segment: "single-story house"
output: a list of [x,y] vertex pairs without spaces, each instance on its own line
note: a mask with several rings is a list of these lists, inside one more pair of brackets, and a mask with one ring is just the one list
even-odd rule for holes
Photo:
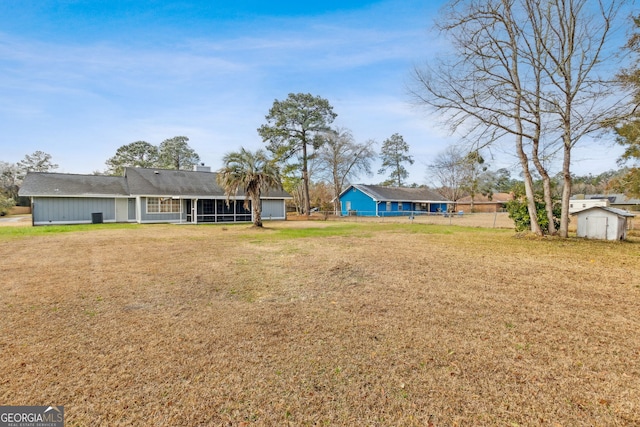
[[[228,201],[224,191],[217,183],[216,174],[207,167],[198,166],[195,171],[127,167],[123,176],[82,175],[59,173],[28,172],[18,194],[31,198],[33,225],[72,224],[106,222],[169,223],[252,222],[252,211],[243,207],[245,196],[241,191]],[[285,201],[292,197],[281,189],[272,189],[261,197],[263,219],[286,219]]]
[[628,226],[627,225],[627,219],[636,216],[628,211],[615,208],[598,206],[594,206],[572,214],[577,216],[577,236],[594,239],[609,240],[625,240]]
[[487,196],[480,194],[475,195],[473,201],[473,208],[472,210],[471,196],[467,196],[457,200],[456,203],[456,210],[466,212],[502,212],[506,211],[506,202],[513,200],[513,195],[510,193],[494,193],[493,195]]
[[452,203],[437,193],[427,188],[422,187],[414,188],[382,186],[374,185],[353,184],[348,186],[339,196],[341,215],[376,216],[390,216],[409,215],[447,212],[448,208]]
[[631,211],[640,211],[640,199],[628,197],[621,193],[613,193],[609,194],[595,194],[577,195],[572,198],[572,203],[575,199],[580,201],[585,200],[605,199],[608,200],[608,205],[609,207],[621,209]]

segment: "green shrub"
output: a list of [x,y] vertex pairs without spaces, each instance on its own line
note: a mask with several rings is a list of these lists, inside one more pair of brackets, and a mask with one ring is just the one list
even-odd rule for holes
[[[506,207],[509,216],[514,222],[516,231],[520,232],[532,229],[531,228],[531,221],[527,207],[526,199],[518,198],[507,202]],[[544,234],[547,231],[549,222],[546,212],[546,204],[542,201],[536,200],[535,204],[537,213],[537,219],[539,224]],[[560,227],[561,205],[558,203],[554,203],[553,211],[554,217],[554,225],[556,230]]]
[[12,198],[8,198],[1,195],[0,196],[0,216],[3,216],[9,213],[10,209],[14,206],[15,206],[15,202]]

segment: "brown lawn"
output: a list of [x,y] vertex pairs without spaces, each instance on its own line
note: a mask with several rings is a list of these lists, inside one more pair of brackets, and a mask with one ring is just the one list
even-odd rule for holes
[[0,238],[0,403],[6,405],[64,405],[67,425],[250,426],[276,425],[467,426],[487,425],[614,426],[640,425],[640,239],[616,243],[575,240],[515,238],[513,231],[388,222],[269,222],[265,231],[243,226],[146,225],[131,228],[97,227],[91,230]]

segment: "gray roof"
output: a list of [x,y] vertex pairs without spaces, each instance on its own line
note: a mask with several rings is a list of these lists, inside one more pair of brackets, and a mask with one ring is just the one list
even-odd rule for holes
[[[125,174],[121,177],[93,175],[83,175],[52,173],[28,173],[20,190],[20,196],[124,196],[128,197],[137,196],[217,197],[225,197],[224,191],[216,182],[216,173],[195,171],[135,168],[125,168]],[[263,198],[291,198],[289,194],[280,189],[271,189],[266,193],[261,194]],[[244,192],[239,191],[236,197],[244,197]]]
[[[640,204],[640,199],[634,198],[630,198],[625,195],[621,193],[612,193],[610,194],[588,194],[584,195],[584,199],[608,199],[611,204],[620,204],[624,205],[635,204]],[[576,195],[571,198],[573,200],[582,200],[580,199],[576,199]]]
[[28,172],[23,182],[19,191],[19,196],[96,196],[100,197],[113,196],[129,196],[129,191],[125,177],[94,175],[84,175],[57,173],[33,172]]
[[[376,201],[380,202],[393,201],[426,202],[435,202],[452,203],[439,194],[425,187],[418,187],[414,188],[406,187],[398,187],[371,185],[354,184],[352,186],[369,195]],[[348,190],[348,187],[343,193]]]
[[191,196],[224,196],[224,190],[216,183],[216,174],[209,172],[199,172],[180,170],[152,169],[135,168],[125,168],[125,175],[132,195]]
[[628,217],[635,217],[635,215],[628,211],[622,209],[600,206],[595,206],[576,212],[575,212],[570,215],[577,215],[593,210],[602,210],[615,214],[619,216]]

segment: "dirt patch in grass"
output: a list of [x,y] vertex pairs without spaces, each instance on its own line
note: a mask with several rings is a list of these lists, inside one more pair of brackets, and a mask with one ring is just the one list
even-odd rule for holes
[[320,233],[317,228],[344,227],[344,222],[270,222],[263,231],[244,226],[155,225],[19,237],[0,245],[3,273],[0,279],[0,401],[8,405],[64,405],[68,425],[436,425],[640,425],[640,242],[616,243],[552,239],[516,239],[512,231],[447,227],[412,223],[350,223],[347,230]]

